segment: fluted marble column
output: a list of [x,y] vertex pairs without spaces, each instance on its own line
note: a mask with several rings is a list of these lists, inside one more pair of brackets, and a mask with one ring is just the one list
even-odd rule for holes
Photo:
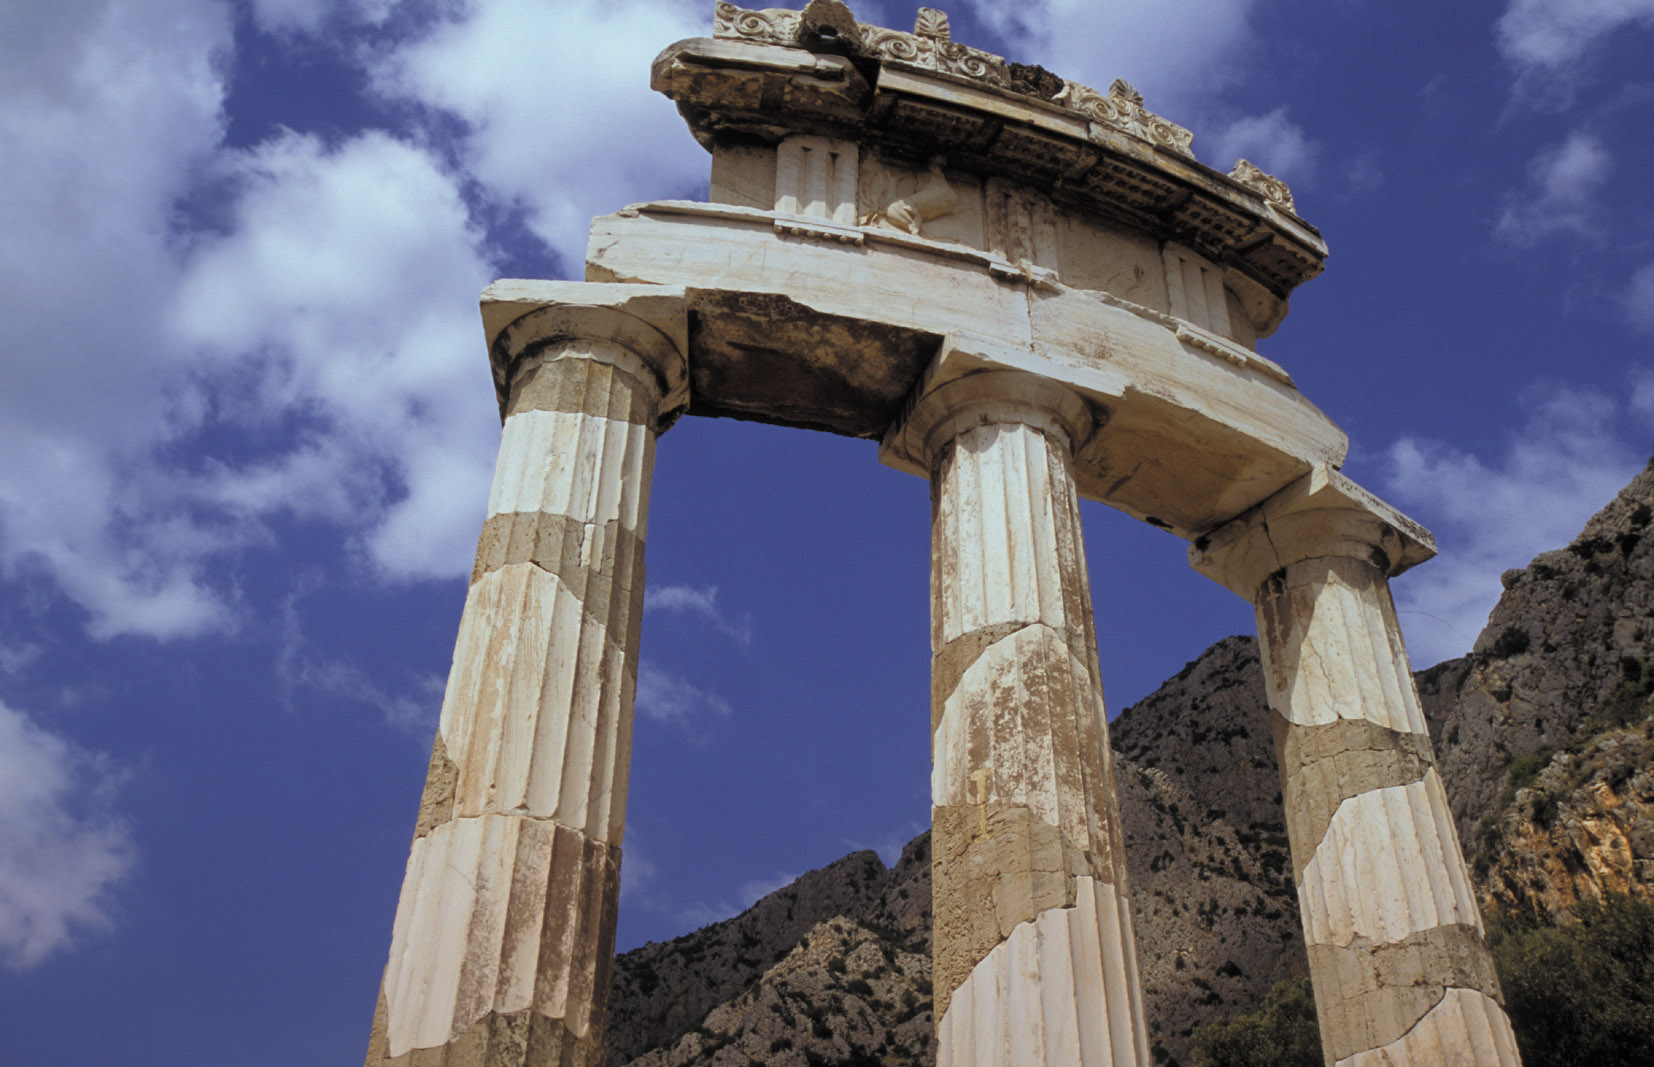
[[1519,1058],[1406,654],[1388,586],[1389,576],[1435,552],[1427,533],[1329,468],[1320,468],[1194,546],[1193,565],[1255,604],[1301,912],[1325,1055],[1336,1067],[1516,1066]]
[[647,499],[662,397],[683,377],[682,358],[673,342],[640,320],[610,308],[551,306],[523,315],[501,334],[508,384],[500,452],[400,899],[367,1063],[429,1067],[560,1067],[601,1064],[604,1011],[611,975],[641,605]]
[[933,474],[932,640],[934,972],[940,1067],[1011,1067],[1149,1063],[1114,783],[1072,468],[1073,451],[1092,431],[1092,413],[1074,393],[1041,378],[1010,372],[987,372],[946,383],[920,400],[908,421]]

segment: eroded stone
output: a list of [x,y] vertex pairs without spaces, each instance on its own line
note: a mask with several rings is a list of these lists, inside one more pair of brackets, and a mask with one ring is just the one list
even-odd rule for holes
[[1480,928],[1459,924],[1447,924],[1412,934],[1398,942],[1374,945],[1360,939],[1348,945],[1307,945],[1312,970],[1326,978],[1317,988],[1317,1010],[1328,1019],[1323,1029],[1325,1051],[1333,1061],[1396,1042],[1415,1027],[1452,990],[1474,991],[1500,1004],[1503,994],[1490,956],[1484,950]]

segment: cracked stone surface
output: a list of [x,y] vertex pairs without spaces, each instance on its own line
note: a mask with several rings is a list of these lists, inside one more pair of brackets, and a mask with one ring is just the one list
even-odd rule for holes
[[939,1063],[952,1067],[1149,1062],[1112,761],[1108,743],[1071,462],[1073,445],[1089,434],[1089,413],[1073,394],[1006,373],[952,382],[920,402],[909,421],[934,428],[913,431],[934,441],[932,615],[936,662],[932,774],[936,1001]]
[[399,903],[369,1062],[459,1067],[595,1064],[602,1059],[605,1009],[610,984],[643,579],[643,538],[660,389],[638,357],[610,340],[562,338],[513,363],[517,376],[507,398],[501,448]]

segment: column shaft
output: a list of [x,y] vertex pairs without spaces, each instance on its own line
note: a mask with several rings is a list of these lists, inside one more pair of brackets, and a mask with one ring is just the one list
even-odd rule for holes
[[1318,467],[1258,506],[1194,543],[1191,564],[1255,605],[1299,901],[1326,1063],[1338,1067],[1519,1066],[1519,1059],[1394,610],[1388,578],[1435,554],[1428,532],[1329,467]]
[[1384,572],[1369,558],[1330,556],[1294,562],[1264,581],[1255,602],[1303,925],[1325,1054],[1338,1067],[1453,1064],[1515,1067],[1519,1060],[1483,929],[1406,655]]
[[1116,799],[1071,463],[1073,430],[1064,420],[1023,404],[988,406],[946,425],[933,455],[933,844],[935,975],[940,1067],[1125,1064],[1149,1063]]
[[559,339],[514,366],[501,447],[395,923],[368,1063],[453,1067],[599,1064],[612,959],[642,597],[645,520],[661,388],[650,368],[628,349],[608,341]]

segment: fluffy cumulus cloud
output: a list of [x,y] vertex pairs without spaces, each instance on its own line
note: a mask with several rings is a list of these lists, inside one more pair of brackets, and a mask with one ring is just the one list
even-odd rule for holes
[[[371,130],[332,144],[291,132],[241,152],[224,148],[223,104],[233,42],[229,5],[198,0],[158,0],[144,4],[11,5],[0,18],[0,153],[9,195],[0,204],[0,260],[12,280],[0,297],[0,343],[11,356],[0,417],[0,572],[43,577],[85,609],[94,635],[188,636],[234,622],[236,591],[211,575],[215,559],[268,538],[268,520],[280,515],[338,523],[378,573],[399,578],[463,573],[494,444],[488,375],[476,353],[475,293],[491,274],[456,176],[426,144]],[[254,12],[275,25],[307,26],[308,11],[364,17],[384,6],[271,3]],[[203,430],[220,435],[212,456],[198,447]]]
[[1499,238],[1520,246],[1530,246],[1554,236],[1590,237],[1599,232],[1597,195],[1612,172],[1612,158],[1600,139],[1589,132],[1577,131],[1560,142],[1542,149],[1531,162],[1525,187],[1510,195],[1494,229]]
[[1229,124],[1215,139],[1214,147],[1206,154],[1212,163],[1227,168],[1235,159],[1246,158],[1267,172],[1288,181],[1308,183],[1313,177],[1317,159],[1316,148],[1303,129],[1291,120],[1284,106],[1262,115],[1243,117]]
[[[1644,461],[1615,433],[1624,413],[1616,400],[1592,391],[1553,388],[1531,394],[1525,424],[1508,442],[1503,455],[1489,459],[1414,436],[1395,442],[1388,454],[1387,494],[1434,530],[1441,555],[1427,566],[1397,580],[1398,605],[1414,662],[1421,667],[1468,651],[1501,593],[1500,573],[1542,552],[1571,542],[1589,517],[1624,486]],[[1635,398],[1644,393],[1654,397],[1646,377],[1632,380],[1630,412],[1646,419],[1654,410],[1640,411]]]
[[220,604],[202,589],[184,538],[134,512],[132,459],[175,435],[189,401],[176,352],[168,346],[163,312],[179,272],[170,244],[173,206],[221,138],[222,62],[230,45],[230,21],[223,5],[192,0],[6,5],[0,19],[0,157],[7,196],[0,198],[0,263],[8,282],[0,293],[0,349],[7,353],[7,385],[0,398],[0,571],[44,573],[84,607],[100,632],[192,633],[221,620]]
[[621,0],[600,4],[538,0],[475,0],[452,18],[387,54],[375,74],[381,93],[459,119],[465,130],[458,150],[468,170],[495,203],[520,212],[530,230],[557,255],[562,276],[577,277],[581,273],[590,218],[640,200],[699,193],[709,174],[709,157],[691,138],[674,108],[639,79],[665,41],[710,34],[710,5],[654,0]]
[[176,323],[181,339],[210,358],[202,371],[220,411],[244,427],[286,428],[291,443],[238,464],[216,463],[199,472],[189,487],[204,501],[245,522],[277,513],[324,519],[352,529],[378,572],[393,577],[440,577],[460,574],[467,565],[498,434],[487,367],[479,355],[474,296],[490,273],[456,180],[423,147],[371,130],[330,149],[313,136],[289,134],[224,159],[221,166],[237,192],[230,229],[196,249],[176,297]]
[[127,828],[109,813],[110,795],[118,781],[103,760],[43,728],[22,713],[0,703],[0,964],[16,970],[33,966],[71,943],[78,935],[107,927],[111,920],[109,893],[131,869],[136,854]]
[[1617,31],[1629,27],[1654,25],[1654,0],[1512,0],[1496,26],[1495,34],[1500,53],[1521,73],[1567,74],[1591,49]]

